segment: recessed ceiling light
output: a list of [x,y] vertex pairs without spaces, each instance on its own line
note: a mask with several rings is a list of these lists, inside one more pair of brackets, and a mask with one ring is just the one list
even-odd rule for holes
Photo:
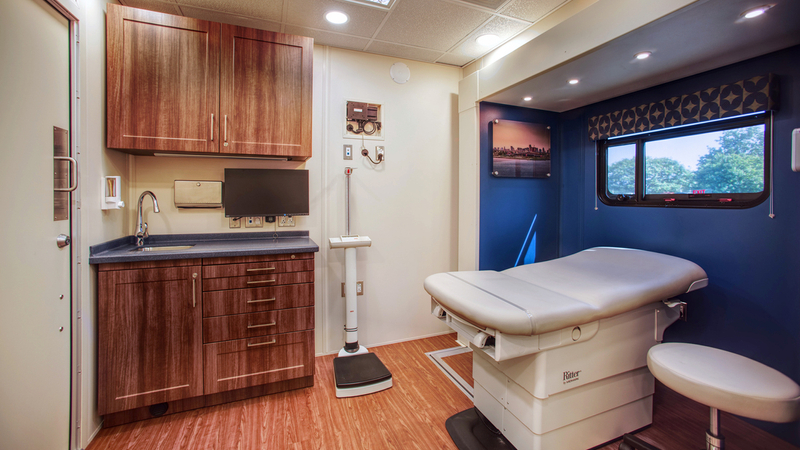
[[640,60],[647,59],[651,54],[652,53],[648,51],[644,51],[636,54],[635,57]]
[[492,34],[486,34],[476,37],[476,41],[479,45],[488,47],[496,44],[500,41],[500,37],[496,35]]
[[527,102],[527,101],[531,101],[532,99],[532,97],[528,96],[524,97],[523,100]]
[[338,11],[330,11],[325,16],[326,20],[334,24],[342,24],[347,22],[350,18],[345,13]]
[[775,5],[764,5],[745,11],[741,16],[748,19],[756,17],[761,15],[765,13],[769,9]]
[[568,80],[568,83],[572,85],[578,84],[579,82],[579,80],[577,79],[572,79]]

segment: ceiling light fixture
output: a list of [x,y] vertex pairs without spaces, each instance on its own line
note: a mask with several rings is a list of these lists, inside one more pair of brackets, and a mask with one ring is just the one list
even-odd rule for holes
[[636,59],[640,60],[647,59],[651,54],[652,53],[648,51],[644,51],[639,53],[638,53],[635,55]]
[[476,37],[476,41],[477,43],[482,46],[488,47],[496,45],[500,41],[500,37],[496,35],[492,34],[487,34]]
[[532,97],[531,96],[527,96],[522,99],[527,102],[527,101],[531,101],[532,99]]
[[325,17],[328,22],[335,24],[342,24],[347,22],[350,18],[345,13],[338,11],[331,11],[326,14]]
[[578,84],[579,82],[579,80],[577,79],[572,79],[568,80],[568,83],[572,85]]
[[774,6],[775,5],[763,5],[749,10],[748,10],[741,14],[741,16],[747,19],[753,18],[761,15]]

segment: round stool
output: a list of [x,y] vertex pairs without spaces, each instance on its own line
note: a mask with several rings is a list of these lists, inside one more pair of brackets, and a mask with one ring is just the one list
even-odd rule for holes
[[724,448],[724,440],[720,433],[719,410],[754,419],[780,423],[796,421],[800,416],[800,386],[783,374],[763,364],[733,353],[700,345],[680,343],[663,343],[650,348],[647,357],[648,368],[654,376],[669,388],[691,399],[710,407],[710,426],[706,436],[707,450],[720,450]]

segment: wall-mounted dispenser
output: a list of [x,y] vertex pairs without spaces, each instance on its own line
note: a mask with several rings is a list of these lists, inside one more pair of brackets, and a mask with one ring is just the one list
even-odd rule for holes
[[103,210],[119,209],[124,207],[124,203],[121,199],[121,176],[105,176],[103,179],[103,186],[102,190],[103,194],[101,208]]

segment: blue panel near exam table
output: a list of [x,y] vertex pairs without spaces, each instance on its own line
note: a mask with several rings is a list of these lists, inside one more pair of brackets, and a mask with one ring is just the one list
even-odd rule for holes
[[[503,270],[524,263],[544,261],[558,257],[559,185],[560,175],[558,136],[558,113],[483,102],[480,107],[480,204],[479,269]],[[551,177],[542,179],[520,178],[497,178],[490,175],[491,161],[489,122],[494,119],[501,119],[544,124],[551,126],[552,146]]]

